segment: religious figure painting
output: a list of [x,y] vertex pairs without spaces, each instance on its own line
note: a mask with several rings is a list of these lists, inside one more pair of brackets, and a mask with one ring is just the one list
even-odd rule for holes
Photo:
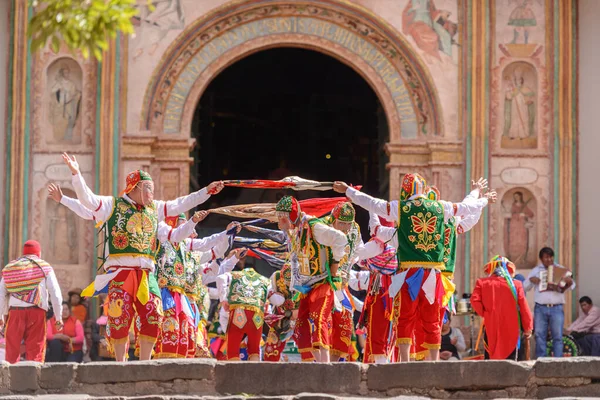
[[508,191],[503,197],[501,205],[504,216],[504,255],[514,262],[518,269],[523,269],[532,268],[537,261],[536,225],[535,221],[536,213],[536,201],[533,195],[527,190],[523,188],[516,188]]
[[81,141],[81,121],[82,85],[82,70],[78,63],[74,60],[69,58],[62,58],[53,62],[47,69],[47,97],[48,121],[52,129],[52,134],[48,139],[48,143],[67,144],[79,144]]
[[537,75],[535,69],[531,64],[524,62],[515,62],[508,65],[503,72],[504,114],[501,147],[513,149],[531,149],[537,147]]
[[[513,38],[510,44],[529,44],[529,39],[530,31],[537,26],[537,21],[535,12],[533,8],[533,0],[509,0],[509,5],[516,5],[509,15],[508,26],[513,29]],[[543,0],[536,0],[541,6]]]
[[458,32],[458,23],[451,21],[451,12],[447,10],[442,10],[437,8],[434,0],[409,0],[403,11],[402,18],[402,25],[403,33],[413,39],[418,47],[423,51],[425,60],[429,63],[436,62],[446,62],[453,63],[453,45],[457,44],[455,39]]
[[[64,206],[49,198],[46,200],[47,226],[47,230],[46,234],[47,242],[47,246],[45,246],[45,259],[54,264],[70,265],[79,263],[78,249],[77,244],[79,239],[78,232],[79,222],[75,214],[71,212]],[[70,197],[76,198],[76,194],[68,189],[62,189],[64,194]]]
[[138,5],[141,13],[133,18],[133,23],[136,28],[136,33],[133,42],[134,51],[132,56],[134,61],[146,52],[150,56],[154,55],[158,47],[161,42],[171,30],[179,30],[185,28],[185,20],[182,0],[152,0],[151,5],[145,4]]

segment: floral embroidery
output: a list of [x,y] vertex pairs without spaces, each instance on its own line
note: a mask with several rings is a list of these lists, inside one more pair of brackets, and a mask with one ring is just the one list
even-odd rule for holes
[[184,267],[182,263],[180,262],[176,262],[174,266],[174,270],[176,274],[181,276],[182,275],[184,274]]
[[126,248],[128,246],[129,242],[127,235],[123,232],[117,232],[113,234],[113,240],[112,238],[113,246],[116,248],[121,250]]
[[409,235],[408,237],[409,241],[414,242],[416,239],[417,238],[413,235]]
[[154,232],[154,225],[151,219],[146,215],[142,213],[135,213],[128,221],[126,226],[127,232],[131,233],[131,247],[142,252],[148,249],[153,245],[151,237]]
[[411,215],[410,218],[412,225],[412,229],[417,235],[417,243],[414,248],[427,252],[436,248],[436,242],[440,240],[440,234],[433,235],[435,234],[437,223],[437,217],[430,212],[424,213],[420,212],[415,215]]
[[159,287],[161,288],[166,287],[168,282],[166,278],[164,277],[160,277],[158,280]]
[[450,235],[451,231],[450,228],[445,228],[444,233],[444,245],[445,247],[449,245],[450,241]]

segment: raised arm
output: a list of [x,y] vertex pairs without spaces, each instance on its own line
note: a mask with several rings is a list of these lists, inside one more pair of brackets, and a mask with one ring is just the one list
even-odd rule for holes
[[389,220],[398,220],[398,201],[395,200],[390,202],[380,199],[375,198],[355,189],[351,187],[348,187],[345,193],[348,198],[355,204],[370,212],[383,217]]
[[211,250],[215,246],[223,245],[223,243],[228,243],[228,237],[227,232],[234,227],[237,227],[237,231],[239,232],[241,228],[240,224],[236,222],[232,222],[227,226],[226,230],[223,231],[204,238],[192,239],[186,242],[188,248],[185,250],[192,251],[207,251]]
[[156,206],[159,214],[159,220],[162,220],[168,216],[175,216],[184,213],[205,202],[209,199],[211,195],[217,194],[222,190],[224,186],[223,182],[214,182],[206,187],[188,195],[180,197],[176,199],[167,201],[155,201]]
[[72,175],[72,184],[74,189],[81,204],[86,208],[91,211],[92,215],[99,221],[104,221],[109,218],[112,212],[114,203],[114,198],[110,196],[100,196],[93,193],[89,188],[80,172],[78,171]]

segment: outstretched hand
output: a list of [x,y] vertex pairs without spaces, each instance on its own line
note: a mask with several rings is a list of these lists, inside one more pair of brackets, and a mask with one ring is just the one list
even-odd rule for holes
[[210,212],[206,210],[202,210],[194,213],[192,219],[194,223],[198,223],[202,221],[208,216]]
[[234,227],[236,227],[236,234],[240,232],[242,228],[242,227],[240,223],[236,221],[234,221],[227,225],[226,230],[227,231],[231,230]]
[[488,202],[493,203],[495,203],[497,200],[497,193],[495,190],[491,189],[484,195],[488,200]]
[[344,182],[340,181],[335,181],[333,185],[333,189],[335,192],[345,194],[349,186]]
[[72,156],[72,159],[66,152],[62,154],[62,156],[64,161],[67,165],[71,171],[72,175],[76,175],[80,172],[80,168],[75,155]]
[[488,188],[488,180],[482,177],[476,181],[472,180],[472,187],[478,189],[480,192],[481,193],[486,189]]
[[59,185],[52,183],[48,186],[48,197],[52,199],[58,203],[60,203],[61,200],[63,196],[63,194]]
[[214,182],[213,182],[207,186],[207,190],[208,194],[213,195],[217,194],[222,191],[224,187],[224,183],[221,181],[216,181]]

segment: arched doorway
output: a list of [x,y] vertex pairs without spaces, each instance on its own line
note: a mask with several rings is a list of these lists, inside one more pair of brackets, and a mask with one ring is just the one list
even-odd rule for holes
[[[197,144],[191,154],[194,160],[190,173],[190,190],[195,190],[216,179],[278,179],[293,175],[321,181],[343,180],[362,185],[369,193],[387,196],[389,175],[385,168],[388,158],[383,147],[389,140],[389,130],[379,99],[368,83],[350,67],[330,56],[316,51],[294,47],[280,47],[257,52],[238,61],[225,69],[210,82],[199,100],[190,129]],[[212,200],[211,207],[224,205],[275,202],[282,195],[283,191],[229,188]],[[207,229],[223,226],[226,222],[223,217],[212,215],[202,225]],[[310,191],[294,193],[298,198],[329,197],[335,194]],[[360,211],[357,217],[362,226],[367,227],[368,214]]]

